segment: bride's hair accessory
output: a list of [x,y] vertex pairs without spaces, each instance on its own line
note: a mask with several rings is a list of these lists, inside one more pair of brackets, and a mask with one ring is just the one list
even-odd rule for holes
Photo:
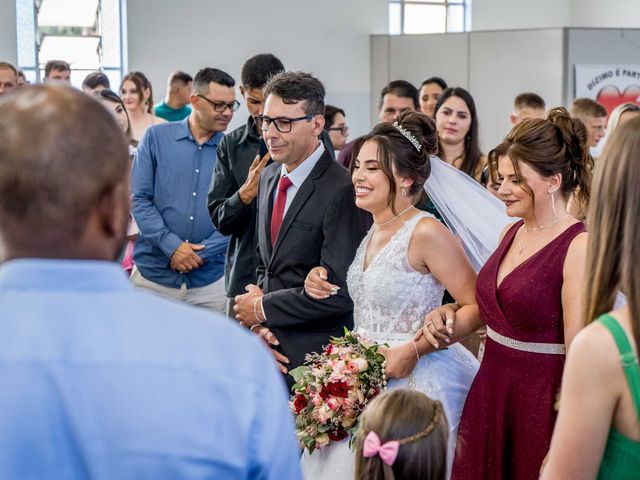
[[393,123],[393,125],[400,133],[412,143],[418,152],[421,152],[422,146],[418,140],[412,133],[405,129],[404,129],[397,121]]
[[379,436],[374,431],[370,431],[365,438],[362,453],[364,457],[373,457],[378,455],[385,464],[392,466],[397,457],[400,445],[403,445],[414,442],[429,435],[441,421],[443,417],[443,411],[441,403],[437,401],[434,404],[434,413],[431,421],[425,429],[411,436],[402,439],[389,441],[385,443],[381,443]]

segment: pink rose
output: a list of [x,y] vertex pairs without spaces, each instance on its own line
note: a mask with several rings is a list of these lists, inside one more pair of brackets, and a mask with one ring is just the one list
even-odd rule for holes
[[313,416],[321,423],[327,423],[333,416],[334,412],[325,404],[318,408],[314,411]]
[[357,357],[350,362],[358,366],[358,372],[363,372],[367,370],[369,366],[367,361],[366,359],[361,357]]
[[360,372],[358,365],[353,361],[350,361],[348,362],[347,363],[347,368],[351,374]]
[[332,362],[332,368],[334,373],[339,373],[339,374],[343,373],[346,369],[346,365],[344,361],[345,360],[340,360]]
[[310,397],[311,399],[311,401],[314,406],[314,407],[318,407],[322,405],[324,403],[324,399],[319,395],[318,394],[314,394]]
[[341,406],[341,401],[334,397],[330,397],[326,402],[328,408],[333,411],[338,410]]

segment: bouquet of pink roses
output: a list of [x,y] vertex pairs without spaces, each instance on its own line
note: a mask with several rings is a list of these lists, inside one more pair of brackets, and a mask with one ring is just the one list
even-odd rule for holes
[[385,366],[385,357],[378,352],[379,345],[368,342],[366,338],[345,329],[345,335],[339,338],[333,337],[321,353],[308,354],[304,365],[295,369],[290,372],[296,382],[293,389],[290,405],[295,415],[296,433],[300,445],[311,453],[314,449],[323,447],[333,441],[338,441],[354,434],[357,429],[359,417],[368,401],[386,387]]

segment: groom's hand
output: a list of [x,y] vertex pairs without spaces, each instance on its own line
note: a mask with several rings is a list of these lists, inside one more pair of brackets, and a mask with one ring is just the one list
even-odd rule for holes
[[265,321],[262,310],[261,299],[264,295],[262,290],[255,285],[251,284],[246,287],[247,293],[235,296],[235,305],[234,307],[235,317],[241,324],[249,328]]
[[274,334],[266,327],[262,326],[252,329],[252,331],[258,335],[265,343],[274,356],[277,362],[277,366],[283,374],[287,374],[288,370],[284,364],[289,364],[289,359],[285,356],[273,348],[274,346],[278,346],[279,342]]

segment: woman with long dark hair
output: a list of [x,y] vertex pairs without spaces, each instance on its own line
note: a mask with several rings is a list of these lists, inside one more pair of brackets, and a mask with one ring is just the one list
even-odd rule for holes
[[439,151],[438,155],[441,159],[457,168],[482,183],[486,183],[487,177],[482,175],[486,165],[486,158],[482,154],[479,147],[478,132],[478,120],[474,101],[469,92],[460,87],[446,89],[436,103],[434,116],[439,139]]

